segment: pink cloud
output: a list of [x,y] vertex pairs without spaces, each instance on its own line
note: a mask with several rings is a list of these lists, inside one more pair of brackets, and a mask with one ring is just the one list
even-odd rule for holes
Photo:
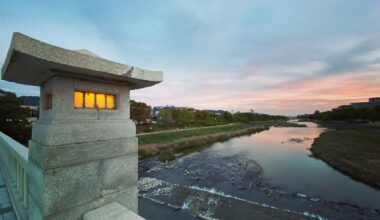
[[284,82],[274,83],[277,80],[270,77],[265,77],[258,75],[249,76],[244,74],[241,78],[225,77],[215,78],[215,76],[208,78],[205,74],[200,81],[199,76],[195,76],[184,81],[167,81],[158,86],[146,89],[136,96],[137,99],[144,101],[152,105],[160,105],[173,104],[177,106],[189,106],[202,109],[218,109],[246,111],[250,109],[260,112],[275,114],[284,114],[291,115],[314,112],[316,110],[328,110],[337,106],[353,102],[364,101],[373,96],[380,96],[380,79],[378,71],[319,76],[312,76],[301,79]]

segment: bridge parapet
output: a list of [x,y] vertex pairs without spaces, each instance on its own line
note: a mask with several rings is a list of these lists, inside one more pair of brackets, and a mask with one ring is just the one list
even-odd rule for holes
[[28,161],[28,148],[14,140],[8,136],[1,132],[0,133],[0,166],[11,197],[12,202],[18,219],[27,219],[28,213],[27,214],[28,204],[27,173]]

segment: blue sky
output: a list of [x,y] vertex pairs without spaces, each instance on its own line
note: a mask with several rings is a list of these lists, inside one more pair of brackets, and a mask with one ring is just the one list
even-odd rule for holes
[[[104,58],[152,70],[162,70],[164,74],[164,82],[151,88],[132,91],[132,98],[154,105],[172,104],[178,106],[191,106],[203,109],[247,110],[253,109],[259,112],[294,115],[299,113],[312,112],[317,109],[324,110],[349,102],[365,100],[369,96],[380,96],[380,1],[370,0],[350,1],[346,0],[282,1],[250,1],[240,0],[228,1],[218,0],[106,1],[8,1],[0,0],[0,64],[2,65],[9,45],[12,33],[17,31],[52,44],[70,49],[88,49]],[[38,88],[0,81],[0,88],[13,91],[20,95],[38,95]]]

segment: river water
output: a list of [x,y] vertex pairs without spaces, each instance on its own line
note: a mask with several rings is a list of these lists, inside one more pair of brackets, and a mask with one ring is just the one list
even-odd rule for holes
[[[324,130],[313,123],[305,123],[308,127],[286,127],[282,128],[272,127],[268,130],[255,134],[231,139],[222,143],[216,143],[194,152],[178,155],[176,160],[163,164],[158,162],[154,157],[141,162],[139,172],[140,180],[144,178],[152,178],[181,186],[186,186],[192,189],[202,189],[206,191],[229,195],[241,199],[254,202],[279,209],[299,213],[306,213],[306,217],[311,217],[326,218],[363,219],[369,218],[379,219],[380,201],[380,191],[354,180],[334,169],[322,161],[312,157],[309,149],[315,138],[319,136]],[[149,203],[142,201],[140,205],[144,210],[148,219],[160,219],[160,215],[149,215]],[[209,210],[206,211],[210,218],[224,218],[214,206],[213,213]],[[165,219],[178,218],[178,211],[168,211],[165,215]],[[158,200],[164,202],[170,197],[176,197],[172,195],[163,196],[155,193],[154,201]],[[152,194],[140,192],[141,197],[152,198]],[[180,204],[185,201],[171,201],[171,204]],[[194,208],[193,214],[198,214],[199,210]]]

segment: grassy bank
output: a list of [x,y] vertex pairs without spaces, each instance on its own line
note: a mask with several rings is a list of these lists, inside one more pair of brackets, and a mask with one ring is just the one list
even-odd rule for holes
[[173,159],[172,155],[176,151],[182,150],[182,149],[199,147],[204,145],[227,140],[233,137],[250,134],[268,129],[269,129],[269,125],[236,124],[220,127],[201,128],[192,130],[186,130],[182,131],[153,134],[150,134],[139,137],[139,157],[143,158],[161,153],[160,157],[164,160],[169,159]]
[[180,126],[178,125],[169,125],[149,124],[142,124],[136,125],[136,130],[138,134],[154,132],[158,132],[163,131],[181,129],[195,128],[204,127],[210,127],[214,126],[231,124],[231,122],[224,122],[212,121],[210,122],[206,121],[208,122],[203,122],[193,123],[185,125]]
[[307,127],[307,125],[303,124],[296,123],[292,122],[280,122],[276,124],[273,126],[278,127]]
[[342,123],[338,126],[335,124],[329,126],[325,122],[324,126],[333,127],[336,129],[330,129],[320,135],[313,143],[311,150],[314,156],[323,160],[336,169],[348,175],[353,178],[366,183],[380,189],[380,129],[374,129],[352,124],[347,124],[345,127]]
[[236,130],[246,128],[250,126],[251,125],[245,124],[230,124],[232,125],[228,125],[220,127],[202,127],[190,130],[169,130],[169,132],[156,133],[139,136],[139,145],[156,144],[169,143],[175,140],[183,138],[202,135],[218,133],[219,132],[224,132]]
[[300,125],[286,122],[283,120],[278,120],[276,121],[267,121],[253,122],[248,124],[244,123],[232,124],[220,126],[206,127],[188,130],[182,130],[163,132],[150,134],[146,134],[139,136],[139,157],[144,158],[150,156],[159,154],[161,160],[167,160],[174,159],[174,153],[186,149],[199,147],[216,142],[225,141],[233,137],[252,134],[258,132],[269,129],[272,126],[278,126],[283,127],[287,126],[291,127]]

